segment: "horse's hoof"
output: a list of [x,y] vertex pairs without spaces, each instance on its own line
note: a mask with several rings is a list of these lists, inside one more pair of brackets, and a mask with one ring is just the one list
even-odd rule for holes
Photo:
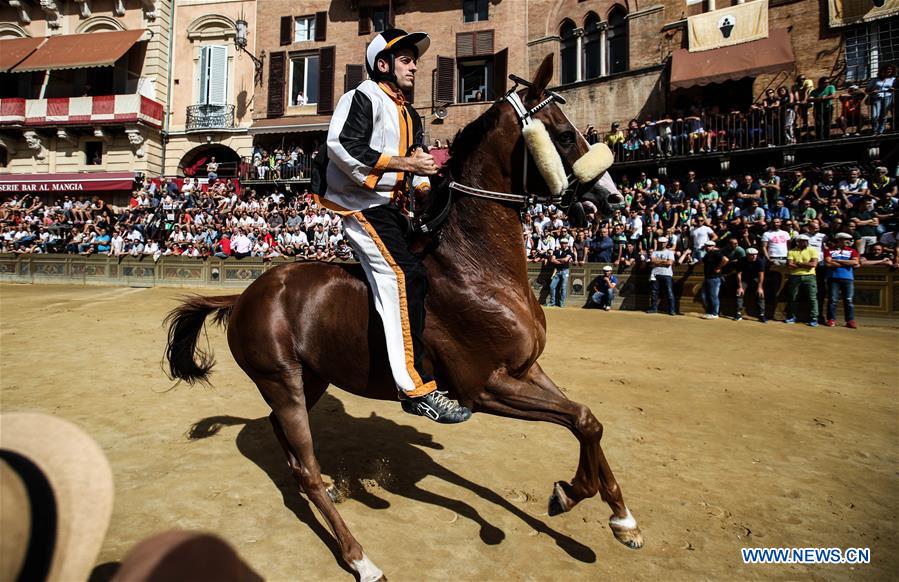
[[548,516],[555,516],[569,511],[574,505],[565,493],[562,482],[556,482],[554,486],[553,492],[549,499],[548,508]]
[[359,582],[380,582],[388,580],[381,570],[364,554],[363,555],[362,559],[353,561],[350,566],[357,572]]
[[326,492],[331,501],[336,504],[342,501],[340,493],[336,486],[332,484],[326,488]]
[[627,514],[625,518],[619,518],[613,515],[610,517],[609,524],[613,534],[617,540],[629,548],[636,550],[642,548],[644,544],[642,533],[639,528],[635,519],[628,509]]

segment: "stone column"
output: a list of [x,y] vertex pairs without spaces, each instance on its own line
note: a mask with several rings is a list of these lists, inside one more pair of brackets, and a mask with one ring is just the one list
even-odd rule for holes
[[600,77],[604,77],[608,75],[607,48],[607,31],[608,27],[606,23],[602,23],[600,30]]

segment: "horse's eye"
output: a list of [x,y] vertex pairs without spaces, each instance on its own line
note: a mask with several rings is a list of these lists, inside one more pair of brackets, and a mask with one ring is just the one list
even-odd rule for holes
[[566,146],[572,146],[575,142],[575,136],[574,132],[570,131],[565,131],[559,135],[559,141],[561,145]]

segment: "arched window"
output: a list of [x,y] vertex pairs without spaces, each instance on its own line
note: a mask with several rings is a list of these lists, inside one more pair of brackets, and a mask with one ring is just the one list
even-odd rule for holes
[[561,83],[566,84],[578,81],[578,39],[575,34],[575,26],[573,22],[569,21],[565,21],[562,25],[560,30],[561,46]]
[[0,25],[0,39],[15,38],[25,38],[30,37],[30,34],[17,24],[6,22],[2,22]]
[[627,10],[618,4],[610,11],[608,20],[607,45],[608,65],[607,69],[609,74],[614,74],[628,70],[628,23],[626,18]]
[[599,77],[603,74],[601,63],[602,52],[601,49],[601,37],[599,16],[591,12],[586,18],[584,28],[585,32],[583,40],[583,49],[584,53],[583,58],[583,79],[591,79]]
[[87,33],[113,31],[122,31],[126,30],[122,23],[110,16],[95,15],[81,22],[76,29],[75,32],[79,34]]

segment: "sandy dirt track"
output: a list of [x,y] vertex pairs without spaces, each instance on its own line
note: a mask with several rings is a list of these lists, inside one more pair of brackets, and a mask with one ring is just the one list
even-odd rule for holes
[[[403,414],[398,405],[364,400],[332,388],[312,413],[313,429],[321,468],[349,497],[337,507],[369,555],[391,580],[731,580],[736,579],[887,580],[899,573],[899,395],[896,327],[830,329],[630,313],[554,309],[548,313],[549,339],[541,364],[572,398],[589,405],[605,427],[604,448],[647,543],[642,551],[629,550],[615,541],[607,527],[608,507],[596,497],[557,518],[546,517],[546,501],[555,480],[572,478],[577,460],[577,441],[560,427],[477,415],[463,426],[445,427]],[[266,417],[269,411],[253,385],[231,359],[222,330],[211,329],[207,338],[217,356],[212,388],[171,387],[160,368],[165,336],[160,321],[184,290],[62,286],[0,285],[0,403],[3,411],[43,411],[72,420],[93,435],[108,454],[116,480],[115,511],[99,560],[98,579],[139,539],[168,528],[212,530],[230,541],[253,567],[269,580],[353,580],[336,562],[327,528],[295,488]],[[742,565],[740,547],[871,547],[870,565]]]

